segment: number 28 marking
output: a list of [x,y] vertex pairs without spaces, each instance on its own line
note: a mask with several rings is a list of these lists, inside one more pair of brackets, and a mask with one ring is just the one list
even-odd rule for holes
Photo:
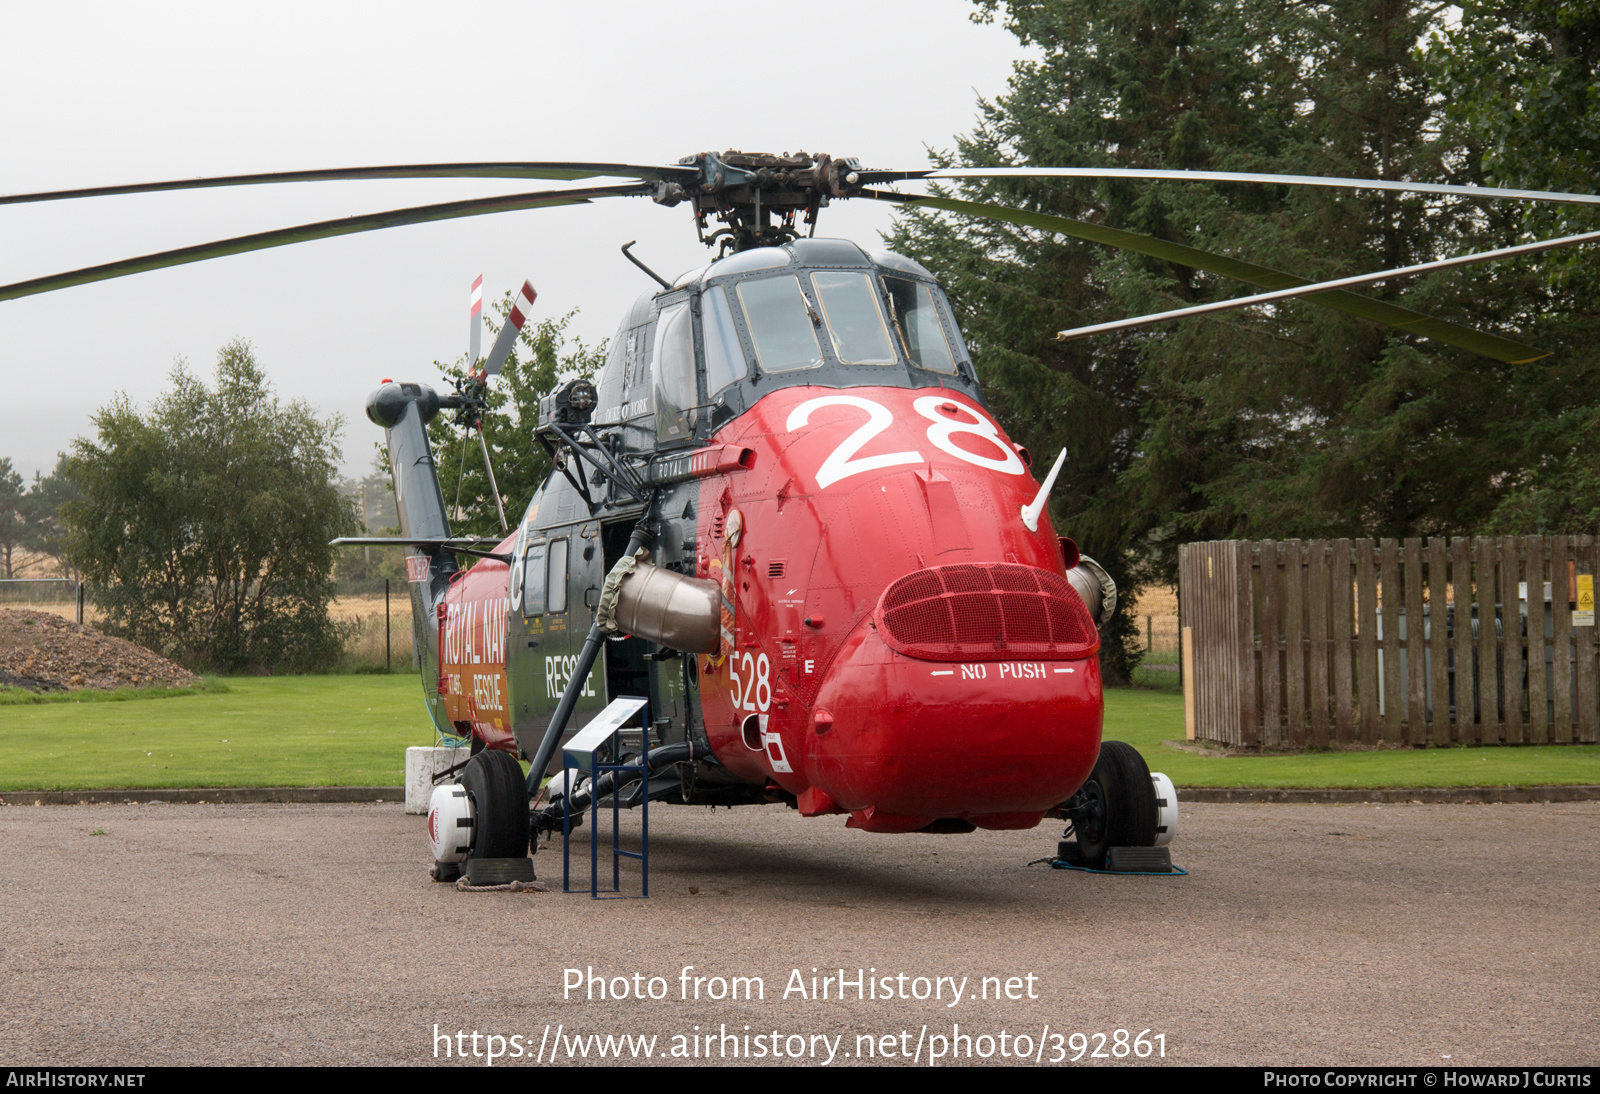
[[[912,406],[917,414],[928,420],[927,440],[936,447],[968,463],[1013,475],[1024,475],[1026,470],[1015,451],[999,437],[995,424],[982,414],[945,396],[934,395],[917,398]],[[790,432],[807,425],[812,412],[825,406],[848,406],[867,412],[868,421],[838,445],[817,470],[816,476],[819,488],[826,488],[837,481],[862,472],[924,461],[923,455],[916,451],[901,451],[857,458],[856,454],[875,437],[893,424],[893,414],[880,404],[857,396],[839,394],[811,399],[793,408],[785,426]],[[992,457],[968,451],[956,445],[952,438],[957,434],[972,435],[993,446],[998,456]],[[939,407],[952,406],[972,417],[971,421],[950,418],[939,414]]]

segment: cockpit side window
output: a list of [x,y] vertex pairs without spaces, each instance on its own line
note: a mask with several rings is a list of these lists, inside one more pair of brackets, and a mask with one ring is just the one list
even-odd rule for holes
[[892,316],[908,357],[919,368],[954,375],[956,367],[930,288],[925,284],[905,278],[885,276],[883,280],[888,296]]
[[689,305],[686,300],[662,309],[657,325],[653,360],[656,380],[655,411],[658,437],[663,441],[682,440],[691,435],[698,402],[696,384],[693,323]]
[[568,540],[564,537],[551,540],[549,544],[549,559],[546,606],[547,611],[551,613],[561,613],[567,610],[568,561],[567,556]]
[[735,325],[725,289],[718,284],[706,290],[702,297],[702,313],[706,376],[706,396],[711,398],[731,384],[746,377],[748,367]]
[[896,364],[897,359],[868,273],[851,271],[811,273],[812,283],[821,304],[837,357],[846,364]]
[[767,372],[780,372],[821,366],[822,356],[815,329],[820,320],[801,291],[799,280],[790,275],[741,282],[737,289],[761,369]]

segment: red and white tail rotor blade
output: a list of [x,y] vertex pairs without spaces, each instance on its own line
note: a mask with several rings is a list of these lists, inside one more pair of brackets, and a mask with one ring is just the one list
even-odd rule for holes
[[512,306],[506,322],[502,327],[483,367],[482,376],[489,377],[496,375],[502,368],[515,342],[532,310],[537,294],[530,281],[525,281]]
[[481,356],[483,289],[483,278],[481,274],[472,283],[469,296],[469,371],[475,371]]

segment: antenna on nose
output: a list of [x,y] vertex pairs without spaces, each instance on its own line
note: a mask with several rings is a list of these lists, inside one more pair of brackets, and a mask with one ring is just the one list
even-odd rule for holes
[[1038,530],[1038,520],[1047,503],[1052,488],[1066,457],[1066,449],[1063,447],[1033,502],[1021,508],[1022,521],[1031,533]]

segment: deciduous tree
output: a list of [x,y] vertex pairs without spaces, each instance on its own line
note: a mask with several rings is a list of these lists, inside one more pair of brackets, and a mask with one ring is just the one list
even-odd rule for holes
[[326,668],[338,658],[341,636],[328,615],[334,549],[328,540],[355,529],[351,507],[335,487],[340,419],[319,419],[304,402],[280,402],[247,343],[235,340],[219,352],[215,386],[207,386],[180,361],[171,375],[172,388],[143,414],[123,395],[95,414],[96,438],[76,440],[63,468],[80,493],[64,507],[70,557],[91,584],[91,596],[103,612],[107,629],[196,668],[264,671]]

